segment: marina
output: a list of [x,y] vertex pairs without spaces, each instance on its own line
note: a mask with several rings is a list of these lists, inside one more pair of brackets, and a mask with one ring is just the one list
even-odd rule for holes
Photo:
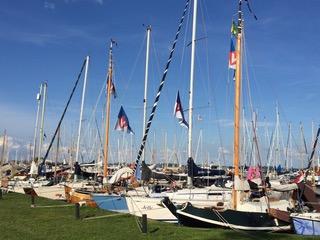
[[[110,239],[161,239],[165,238],[174,239],[301,239],[320,237],[320,162],[319,139],[320,133],[319,112],[315,104],[317,83],[311,83],[312,75],[320,66],[316,61],[310,68],[305,59],[310,46],[294,39],[290,39],[300,53],[299,58],[291,52],[284,53],[278,46],[283,46],[287,39],[279,33],[282,29],[278,22],[293,24],[297,19],[288,20],[281,14],[313,14],[316,7],[302,6],[309,11],[299,12],[296,0],[275,9],[274,0],[263,4],[253,0],[235,0],[231,2],[198,0],[183,0],[172,3],[155,3],[139,7],[128,1],[115,2],[104,0],[58,2],[45,0],[42,11],[46,13],[39,24],[60,22],[56,17],[60,15],[62,24],[74,24],[74,34],[79,40],[68,46],[67,37],[49,37],[44,43],[28,42],[23,38],[21,44],[33,44],[48,50],[52,48],[83,49],[78,53],[61,55],[61,64],[70,64],[65,69],[51,52],[50,59],[56,63],[34,72],[29,76],[48,80],[30,84],[36,96],[28,111],[29,117],[22,118],[18,125],[8,114],[8,121],[0,120],[3,132],[0,136],[0,225],[5,239],[56,239],[68,233],[68,239],[102,239],[107,232]],[[10,23],[27,16],[23,13],[17,14],[14,3],[5,2],[3,14],[16,16]],[[103,24],[96,19],[104,17],[107,6],[119,9],[109,15],[113,21]],[[173,4],[166,19],[159,10]],[[131,8],[133,11],[120,20],[117,14]],[[133,27],[138,19],[144,22],[147,16],[148,24],[143,23],[139,30]],[[301,40],[312,41],[306,35],[307,27],[301,33]],[[107,25],[110,36],[98,34]],[[75,7],[74,15],[69,16],[63,11]],[[311,71],[308,75],[299,68],[305,60],[304,69]],[[274,52],[262,48],[263,44],[275,48]],[[33,3],[26,8],[31,13],[36,7]],[[86,23],[79,15],[91,16]],[[291,60],[300,61],[298,65],[290,66]],[[150,9],[151,13],[140,13],[140,9]],[[140,14],[128,22],[133,12]]]

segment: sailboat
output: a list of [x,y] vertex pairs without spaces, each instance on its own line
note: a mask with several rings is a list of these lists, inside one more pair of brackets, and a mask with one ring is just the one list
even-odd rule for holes
[[[91,195],[98,207],[105,210],[118,212],[125,213],[135,213],[135,208],[132,206],[136,206],[140,203],[139,198],[140,196],[144,197],[146,192],[142,190],[139,194],[139,190],[127,191],[127,186],[123,187],[114,186],[122,180],[120,179],[127,179],[134,175],[132,170],[128,167],[124,167],[115,172],[112,178],[108,180],[109,192],[107,193],[92,193]],[[146,99],[147,97],[146,92],[147,82],[148,66],[149,50],[149,46],[151,27],[147,25],[147,43],[146,66],[145,92],[144,95],[144,118],[143,125],[145,131],[146,103]],[[163,212],[160,214],[164,220],[176,220],[176,218],[165,208],[160,204],[160,200],[149,199],[149,203],[156,206],[166,212]],[[122,126],[124,122],[128,124],[126,127],[128,132],[133,132],[130,128],[128,120],[126,116],[124,121],[122,117],[119,117],[120,113],[125,115],[123,108],[121,107],[118,117],[118,121],[116,125],[116,130],[120,130],[124,131],[124,126]],[[107,166],[108,168],[108,163],[106,159],[108,154],[108,138],[106,138],[104,152],[105,161],[104,162],[104,183],[106,183],[108,173]],[[112,77],[112,42],[110,46],[109,67],[109,74],[108,89],[111,83]],[[106,133],[106,137],[108,137],[109,120],[108,119],[109,115],[109,111],[107,108]],[[150,209],[150,206],[148,205],[148,201],[144,200],[145,207]],[[108,90],[108,96],[111,92]],[[169,214],[169,217],[165,216]],[[109,104],[107,104],[108,109]]]
[[[161,218],[161,220],[166,220],[171,221],[176,219],[174,215],[160,204],[161,198],[145,198],[146,193],[142,190],[141,194],[144,197],[139,200],[140,195],[138,190],[134,190],[132,193],[132,197],[128,191],[125,196],[120,194],[108,195],[94,194],[92,195],[96,202],[98,206],[104,209],[109,210],[120,212],[129,212],[133,214],[140,214],[145,213],[140,210],[153,210],[148,212],[148,217],[152,218],[150,213],[158,212],[155,215],[155,219]],[[166,77],[172,58],[178,38],[189,4],[189,0],[187,0],[175,37],[170,53],[160,84],[152,109],[151,113],[146,124],[144,116],[144,133],[142,141],[134,167],[132,175],[135,175],[140,159],[143,155],[145,145],[148,134],[151,124],[153,118],[157,107],[163,85],[165,81]],[[147,38],[149,36],[151,28],[147,27]],[[147,59],[148,57],[148,48],[147,50]],[[146,98],[143,99],[146,101]],[[158,211],[160,208],[160,212]],[[136,208],[134,207],[139,206]],[[147,74],[147,68],[146,71]]]
[[[148,196],[129,195],[128,192],[126,199],[129,212],[135,215],[147,214],[148,218],[159,220],[171,221],[176,220],[172,213],[168,212],[168,209],[161,208],[161,200],[165,197],[171,198],[169,199],[176,204],[181,204],[187,201],[192,202],[195,206],[208,207],[206,206],[224,207],[225,203],[230,202],[231,191],[217,187],[199,188],[193,188],[193,181],[192,177],[204,171],[194,164],[192,156],[192,120],[193,98],[194,63],[196,25],[197,3],[195,0],[193,11],[192,45],[190,78],[189,113],[188,140],[188,165],[190,172],[187,179],[188,189],[184,189],[176,191],[171,191],[165,192],[145,190],[141,193]],[[149,173],[154,178],[160,177],[165,178],[165,174]],[[182,116],[182,107],[179,99],[179,95],[177,95],[176,107],[179,102],[180,115]],[[211,170],[205,172],[211,174],[223,174],[222,171]],[[186,126],[188,125],[184,119],[179,119],[180,124],[182,123]],[[142,167],[147,168],[146,164],[142,160]],[[145,131],[143,142],[146,138],[148,131]],[[154,106],[156,106],[158,100],[157,97]],[[157,95],[158,97],[160,95],[159,91]],[[175,106],[175,114],[177,109]],[[190,3],[187,0],[187,5]],[[154,112],[150,114],[153,116]],[[142,151],[140,149],[139,155]],[[169,177],[175,177],[173,175]],[[152,122],[149,121],[148,124]]]
[[[239,156],[240,150],[239,146],[240,130],[240,117],[241,71],[241,58],[243,23],[242,0],[239,0],[238,11],[238,23],[236,37],[237,42],[235,72],[235,84],[234,129],[234,157],[233,161],[234,169],[234,182],[232,192],[232,199],[230,208],[220,210],[213,207],[209,208],[203,208],[195,206],[189,202],[185,203],[180,210],[173,205],[171,201],[167,198],[162,203],[174,214],[175,214],[181,224],[189,226],[208,227],[214,227],[218,226],[223,227],[242,230],[262,231],[286,231],[290,229],[290,223],[279,219],[266,212],[271,206],[277,208],[281,206],[278,203],[273,205],[264,197],[257,199],[259,202],[252,202],[244,201],[243,190],[251,191],[244,183],[246,183],[240,179],[239,172]],[[280,208],[285,211],[288,203],[284,202],[284,205]],[[194,0],[194,4],[196,4],[197,0]],[[260,202],[264,198],[264,203]]]

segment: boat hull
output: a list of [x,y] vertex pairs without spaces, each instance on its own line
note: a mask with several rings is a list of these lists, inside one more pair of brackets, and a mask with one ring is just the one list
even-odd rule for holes
[[151,219],[159,221],[163,221],[173,223],[177,223],[177,218],[165,207],[161,204],[161,200],[164,198],[141,197],[137,196],[127,196],[126,199],[128,206],[128,207],[130,214],[141,217],[144,214],[146,214],[148,219]]
[[124,213],[129,213],[128,206],[126,200],[126,199],[123,195],[111,194],[92,194],[92,197],[98,207],[104,210],[117,212]]
[[312,213],[307,215],[301,214],[291,215],[293,226],[296,233],[296,234],[303,235],[307,235],[320,236],[320,214],[318,213],[312,214]]
[[87,206],[92,207],[97,207],[96,203],[92,198],[90,193],[88,192],[82,192],[75,190],[68,186],[65,186],[65,193],[66,199],[68,203],[74,203],[72,204],[79,203],[79,204],[83,203]]
[[[275,218],[266,213],[262,212],[250,212],[238,211],[230,209],[219,211],[212,208],[202,208],[194,207],[191,203],[187,203],[180,209],[176,209],[175,213],[179,221],[183,225],[193,227],[203,227],[205,228],[222,227],[242,230],[255,231],[287,231],[291,229],[290,224]],[[173,207],[167,199],[162,202],[174,213]]]

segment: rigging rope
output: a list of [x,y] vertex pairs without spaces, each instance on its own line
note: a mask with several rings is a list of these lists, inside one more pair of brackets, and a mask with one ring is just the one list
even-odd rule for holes
[[[70,103],[74,93],[78,84],[83,71],[84,67],[86,64],[86,59],[85,59],[82,65],[81,69],[79,73],[76,81],[72,90],[71,95],[70,95],[67,103],[64,110],[57,127],[53,136],[50,143],[46,153],[41,164],[39,166],[39,173],[38,171],[39,175],[42,168],[42,167],[45,163],[45,159],[46,160],[48,156],[54,141],[60,127],[64,118],[66,112]],[[38,162],[40,160],[39,158]]]
[[312,151],[308,164],[307,169],[310,169],[313,159],[317,144],[320,132],[320,126],[319,126],[316,137],[313,147]]
[[186,3],[178,28],[170,53],[166,66],[165,70],[164,70],[163,74],[158,90],[153,106],[152,110],[149,117],[145,131],[140,148],[135,163],[133,171],[133,176],[135,173],[136,169],[139,162],[144,149],[150,127],[157,107],[160,97],[161,92],[165,81],[170,64],[172,60],[172,58],[176,45],[178,38],[187,10],[190,0],[187,0]]

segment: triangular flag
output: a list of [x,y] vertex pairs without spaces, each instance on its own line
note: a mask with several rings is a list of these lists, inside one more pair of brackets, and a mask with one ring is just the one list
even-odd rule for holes
[[176,102],[174,108],[174,116],[179,119],[179,124],[184,127],[189,128],[189,126],[184,117],[184,115],[182,105],[180,99],[179,92],[178,90]]
[[115,85],[112,81],[111,83],[111,87],[110,91],[114,98],[118,97],[117,96]]
[[236,52],[233,41],[233,39],[231,39],[231,43],[229,55],[229,68],[232,69],[236,69],[236,60],[237,62]]
[[[110,94],[113,95],[114,98],[118,97],[117,96],[115,85],[111,79],[110,90]],[[109,76],[108,79],[106,86],[106,90],[108,94],[108,86]]]
[[236,37],[238,33],[238,29],[237,26],[234,21],[232,21],[231,32],[231,34],[235,37]]
[[129,124],[129,121],[127,116],[122,106],[121,107],[118,115],[118,119],[117,122],[115,126],[115,130],[122,131],[124,131],[131,134],[135,134],[134,133],[131,128]]

